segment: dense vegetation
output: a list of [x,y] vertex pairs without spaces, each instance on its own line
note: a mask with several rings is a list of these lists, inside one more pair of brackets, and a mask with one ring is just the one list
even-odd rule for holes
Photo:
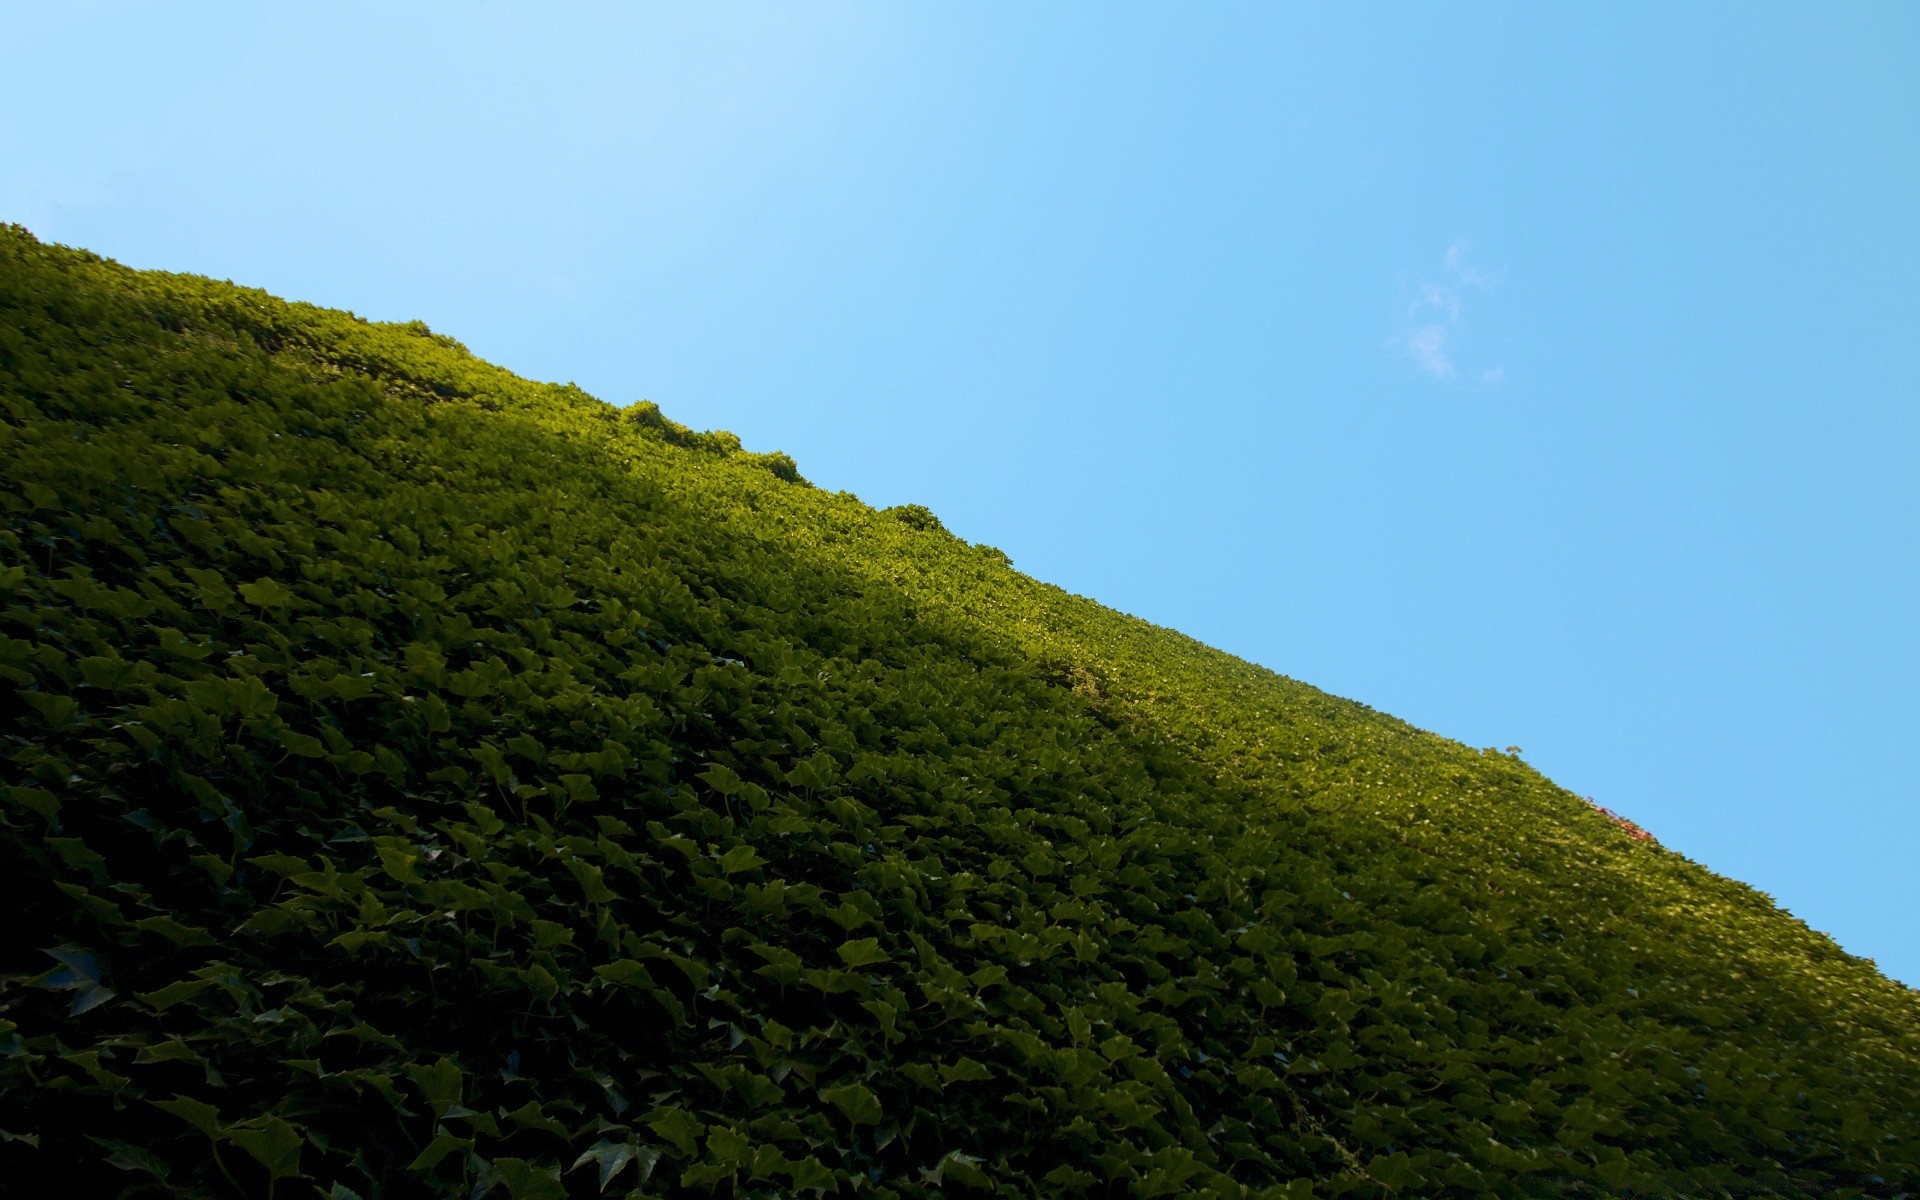
[[1464,748],[1028,579],[916,506],[880,512],[804,482],[789,459],[491,367],[423,325],[382,325],[194,277],[136,271],[0,231],[0,386],[5,472],[0,549],[0,908],[13,928],[0,953],[0,1181],[58,1174],[68,1195],[585,1197],[595,1195],[1893,1196],[1920,1186],[1920,1000],[1738,884],[1716,877],[1551,784],[1511,755]]

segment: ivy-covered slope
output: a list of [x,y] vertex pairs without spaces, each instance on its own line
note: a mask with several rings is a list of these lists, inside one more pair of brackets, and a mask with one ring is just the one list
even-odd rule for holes
[[0,946],[0,1182],[59,1177],[63,1193],[202,1196],[1614,1196],[1895,1195],[1920,1188],[1920,1001],[1755,894],[1643,839],[1507,755],[1466,749],[1021,576],[997,552],[953,539],[924,508],[876,511],[801,481],[791,460],[493,368],[421,325],[380,325],[195,277],[138,272],[0,231],[0,707]]

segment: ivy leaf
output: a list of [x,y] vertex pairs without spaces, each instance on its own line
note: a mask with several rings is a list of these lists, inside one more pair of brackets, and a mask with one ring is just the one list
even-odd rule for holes
[[184,946],[211,944],[214,940],[205,929],[184,925],[170,917],[163,914],[144,918],[134,923],[134,928],[161,936],[177,945]]
[[852,991],[859,985],[859,979],[845,970],[837,969],[810,968],[803,972],[802,978],[810,985],[827,994],[837,994]]
[[192,661],[201,661],[212,651],[210,646],[192,642],[178,629],[164,627],[157,630],[162,650],[170,654]]
[[949,1151],[933,1168],[923,1168],[920,1173],[926,1181],[937,1187],[942,1186],[946,1178],[969,1187],[986,1188],[991,1187],[991,1181],[985,1173],[979,1170],[979,1164],[984,1161],[981,1157],[958,1151]]
[[495,1176],[506,1185],[513,1200],[566,1200],[566,1192],[557,1167],[550,1166],[542,1167],[520,1158],[499,1158],[492,1165]]
[[1418,1185],[1423,1177],[1408,1154],[1400,1152],[1374,1157],[1367,1165],[1366,1174],[1390,1189],[1398,1189]]
[[89,1139],[107,1151],[106,1164],[122,1171],[142,1171],[164,1181],[170,1173],[170,1165],[148,1150],[121,1141],[97,1137],[89,1135]]
[[881,948],[877,938],[863,938],[844,942],[838,949],[838,953],[845,966],[852,969],[888,961],[890,956]]
[[33,980],[33,985],[50,990],[68,990],[74,992],[68,1016],[77,1016],[93,1010],[114,997],[116,993],[102,984],[102,965],[93,952],[74,946],[42,951],[62,964]]
[[190,999],[212,986],[213,982],[207,979],[182,980],[149,993],[136,993],[136,998],[156,1011],[164,1011],[173,1005]]
[[791,1190],[796,1193],[813,1192],[822,1196],[835,1186],[835,1177],[817,1158],[810,1155],[804,1159],[788,1161],[781,1170],[791,1181]]
[[752,952],[766,960],[767,965],[755,969],[755,973],[771,979],[783,985],[792,985],[801,982],[803,975],[803,963],[799,955],[788,949],[756,943],[748,947]]
[[820,1097],[837,1107],[853,1127],[877,1124],[883,1113],[878,1097],[863,1084],[851,1083],[839,1087],[823,1089],[819,1092]]
[[430,1172],[449,1155],[459,1151],[471,1151],[476,1143],[471,1139],[457,1138],[446,1132],[442,1132],[408,1164],[408,1170]]
[[[630,1162],[635,1160],[642,1153],[642,1148],[631,1143],[618,1143],[602,1140],[582,1153],[574,1162],[571,1169],[577,1169],[590,1163],[598,1164],[598,1189],[604,1192],[613,1178]],[[640,1182],[644,1185],[654,1163],[650,1161],[643,1165]],[[658,1157],[658,1151],[650,1151],[655,1162]]]
[[823,753],[817,753],[792,768],[786,775],[787,781],[810,791],[820,790],[831,786],[837,777],[837,772],[833,758]]
[[646,1123],[654,1132],[685,1156],[691,1157],[696,1153],[697,1139],[705,1131],[706,1125],[682,1108],[666,1108],[655,1112],[648,1117]]
[[1097,1182],[1097,1177],[1091,1173],[1063,1165],[1055,1168],[1042,1177],[1042,1182],[1047,1183],[1058,1192],[1085,1190]]
[[725,873],[732,875],[764,865],[767,860],[760,856],[752,846],[743,844],[731,849],[719,858],[719,864]]
[[503,1114],[504,1118],[524,1128],[547,1132],[565,1140],[571,1139],[571,1133],[564,1124],[547,1115],[537,1100],[529,1100],[518,1109]]
[[60,799],[50,792],[40,788],[20,786],[4,789],[9,801],[38,815],[57,831],[59,827]]
[[581,887],[586,900],[593,904],[605,904],[617,900],[618,896],[606,885],[601,867],[577,858],[570,858],[565,862],[569,870]]
[[220,1131],[218,1110],[215,1106],[177,1094],[172,1100],[158,1101],[148,1101],[152,1106],[180,1118],[210,1137],[217,1137]]
[[414,868],[414,864],[418,861],[418,856],[387,846],[378,846],[376,852],[383,871],[401,885],[412,885],[420,882],[420,878]]
[[294,594],[274,579],[264,576],[254,582],[240,584],[237,589],[240,595],[249,603],[264,609],[277,610],[291,607],[295,600]]
[[875,923],[876,917],[851,902],[844,902],[836,908],[825,911],[825,915],[839,926],[843,931],[850,932],[865,924]]
[[732,1168],[743,1166],[749,1161],[752,1141],[746,1133],[726,1125],[716,1125],[710,1128],[706,1141],[708,1151],[718,1162]]
[[896,1005],[886,1001],[876,1000],[862,1000],[861,1005],[879,1024],[884,1035],[891,1041],[900,1037],[897,1027],[897,1021],[900,1010]]
[[448,1109],[461,1101],[464,1076],[460,1069],[450,1058],[443,1057],[430,1065],[409,1064],[405,1069],[408,1076],[420,1090],[437,1117],[443,1116]]
[[283,727],[276,734],[277,739],[283,747],[295,755],[306,758],[317,759],[326,757],[325,745],[315,737]]
[[519,974],[528,991],[543,1003],[550,1003],[560,991],[560,984],[545,967],[537,963],[522,970]]
[[953,1064],[942,1064],[939,1069],[942,1082],[947,1085],[963,1082],[991,1080],[993,1074],[985,1065],[969,1057],[963,1057]]
[[223,1133],[224,1138],[239,1146],[259,1162],[274,1180],[298,1174],[304,1139],[294,1127],[277,1116],[270,1116],[261,1121],[228,1127]]

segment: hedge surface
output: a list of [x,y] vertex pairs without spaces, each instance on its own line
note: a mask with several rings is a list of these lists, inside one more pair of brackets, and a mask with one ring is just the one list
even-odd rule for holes
[[422,324],[384,325],[195,277],[134,270],[0,229],[0,732],[0,1110],[0,1181],[56,1177],[70,1194],[209,1197],[918,1196],[1894,1196],[1920,1188],[1920,999],[1744,887],[1703,870],[1502,754],[1459,746],[1027,578],[917,505],[882,511],[808,485],[790,458],[493,368]]

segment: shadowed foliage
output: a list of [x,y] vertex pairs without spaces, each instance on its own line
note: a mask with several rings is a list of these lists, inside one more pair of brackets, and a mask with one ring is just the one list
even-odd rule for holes
[[0,912],[0,1178],[59,1177],[67,1194],[206,1197],[921,1196],[1895,1196],[1920,1186],[1920,1002],[1750,889],[1707,872],[1504,754],[1465,748],[1026,578],[916,505],[882,511],[806,484],[789,458],[494,368],[419,322],[387,326],[198,278],[133,270],[0,231],[0,707]]

